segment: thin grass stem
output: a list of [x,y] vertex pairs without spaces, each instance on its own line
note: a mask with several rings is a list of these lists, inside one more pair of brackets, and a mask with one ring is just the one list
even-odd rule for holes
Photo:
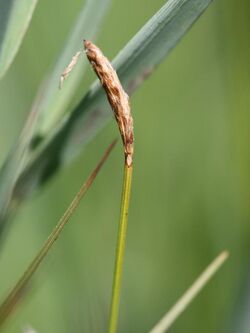
[[117,329],[117,326],[119,314],[119,309],[121,290],[122,275],[124,258],[127,229],[128,215],[130,197],[133,166],[128,166],[125,163],[124,170],[124,179],[123,186],[121,207],[119,228],[118,235],[118,239],[116,253],[116,257],[114,274],[113,283],[112,297],[109,321],[109,326],[108,333],[115,333]]
[[65,212],[36,256],[17,283],[0,306],[0,326],[2,325],[11,313],[12,313],[18,302],[22,297],[32,277],[36,271],[43,260],[46,256],[61,233],[72,215],[78,206],[80,201],[92,184],[97,175],[110,153],[116,143],[116,139],[108,148],[101,159],[96,167],[90,175],[85,183],[83,184],[73,200],[70,205]]

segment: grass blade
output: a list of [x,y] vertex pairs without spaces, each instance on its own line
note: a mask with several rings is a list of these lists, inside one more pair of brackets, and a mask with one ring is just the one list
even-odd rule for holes
[[[28,194],[34,189],[38,188],[54,174],[67,161],[76,155],[106,122],[112,116],[102,90],[97,80],[91,87],[83,99],[67,119],[60,123],[56,126],[47,138],[43,136],[42,132],[38,132],[34,135],[33,142],[41,142],[38,146],[31,148],[30,157],[27,164],[22,173],[16,182],[7,212],[3,217],[0,210],[0,224],[3,225],[11,211],[11,202],[20,203],[24,198]],[[210,4],[211,0],[169,0],[145,25],[124,48],[118,55],[113,62],[115,68],[125,89],[132,94],[138,86],[142,84],[146,77],[151,74],[157,65],[169,54],[170,50],[174,47],[195,21]]]
[[214,260],[196,280],[190,287],[177,302],[166,314],[160,321],[149,333],[163,333],[167,331],[180,315],[187,307],[208,282],[221,266],[225,261],[228,257],[228,252],[224,251]]
[[20,1],[10,0],[0,0],[0,78],[4,75],[11,64],[22,42],[24,36],[28,28],[35,8],[38,0],[24,0]]
[[52,247],[55,242],[61,234],[65,226],[68,222],[70,218],[78,206],[80,201],[92,184],[98,173],[107,159],[109,155],[116,143],[115,140],[109,147],[104,154],[100,161],[87,180],[81,187],[77,194],[64,214],[46,241],[37,255],[31,263],[23,275],[15,286],[11,291],[4,301],[0,306],[0,327],[12,312],[17,304],[31,279],[41,263],[44,259]]
[[7,159],[1,169],[0,174],[0,234],[2,225],[1,222],[8,218],[8,214],[11,209],[10,207],[15,204],[12,199],[13,197],[13,191],[16,182],[21,173],[24,166],[27,155],[29,144],[34,132],[35,124],[36,123],[38,114],[37,113],[36,104],[35,102],[28,117],[25,125],[22,132],[16,145],[10,153]]

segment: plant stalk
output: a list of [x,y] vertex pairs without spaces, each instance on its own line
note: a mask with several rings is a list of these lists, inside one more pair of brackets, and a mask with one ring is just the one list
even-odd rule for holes
[[131,185],[133,166],[128,166],[125,162],[124,169],[124,177],[122,195],[120,218],[117,247],[116,250],[116,257],[114,273],[112,294],[112,298],[110,312],[108,333],[115,333],[117,329],[117,325],[118,321],[121,290],[122,276],[124,258],[126,238],[127,230],[128,214],[130,199]]
[[121,208],[116,255],[113,284],[111,307],[110,312],[108,333],[116,333],[119,314],[119,308],[121,289],[121,285],[123,265],[125,249],[128,211],[129,207],[132,175],[133,165],[134,141],[133,118],[132,118],[128,95],[124,90],[118,77],[116,72],[107,58],[103,54],[101,50],[89,40],[84,40],[84,44],[85,52],[106,93],[107,98],[114,113],[123,143],[125,161],[124,170],[124,180],[122,194]]

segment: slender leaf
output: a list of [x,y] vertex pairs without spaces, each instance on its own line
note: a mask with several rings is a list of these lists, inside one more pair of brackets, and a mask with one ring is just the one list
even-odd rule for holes
[[228,257],[228,252],[224,251],[215,259],[213,261],[202,273],[194,282],[178,301],[176,303],[164,316],[150,332],[151,333],[163,333],[167,331],[181,314],[188,306],[213,276],[218,270]]
[[79,205],[81,200],[91,186],[99,172],[103,166],[109,156],[117,141],[118,140],[114,140],[106,150],[102,157],[90,175],[87,179],[82,185],[69,206],[59,221],[56,225],[43,245],[37,254],[16,284],[7,296],[3,302],[0,306],[0,325],[1,327],[6,320],[13,311],[17,304],[23,297],[24,292],[38,268],[49,252],[52,248],[56,241],[59,237],[72,216]]
[[11,64],[22,42],[24,36],[28,28],[35,8],[38,0],[0,0],[0,78],[3,76]]
[[[15,188],[12,194],[12,201],[19,202],[32,190],[47,181],[62,165],[73,157],[96,133],[106,122],[112,116],[102,90],[97,80],[90,88],[85,96],[67,119],[63,119],[49,136],[44,137],[42,132],[36,134],[32,141],[40,144],[35,146],[31,152],[29,163],[25,168],[16,183]],[[210,0],[169,0],[145,25],[124,48],[117,56],[113,62],[123,85],[130,95],[132,94],[154,70],[157,65],[164,59],[196,20],[212,1]],[[5,218],[1,220],[4,222]]]

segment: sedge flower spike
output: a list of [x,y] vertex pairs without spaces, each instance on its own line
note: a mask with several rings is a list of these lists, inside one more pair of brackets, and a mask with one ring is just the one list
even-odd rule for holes
[[116,72],[107,58],[103,54],[101,50],[91,42],[87,40],[84,40],[84,46],[87,57],[102,85],[106,93],[107,98],[114,113],[119,129],[122,138],[125,158],[124,171],[124,177],[122,195],[120,217],[116,253],[113,282],[112,294],[109,320],[108,333],[115,333],[117,332],[121,291],[123,267],[128,219],[128,214],[130,199],[133,164],[134,141],[133,122],[129,102],[129,98],[122,86]]
[[99,79],[106,93],[107,97],[115,116],[123,142],[124,148],[125,158],[125,162],[128,167],[132,166],[133,159],[134,143],[133,123],[133,119],[131,113],[129,102],[129,98],[122,86],[116,72],[107,58],[103,55],[102,51],[89,40],[84,40],[84,46],[87,57]]

